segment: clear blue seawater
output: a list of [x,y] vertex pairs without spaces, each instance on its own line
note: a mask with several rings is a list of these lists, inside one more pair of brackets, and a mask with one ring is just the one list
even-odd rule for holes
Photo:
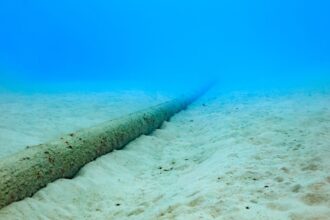
[[69,1],[60,0],[51,2],[14,0],[0,2],[0,86],[1,90],[30,91],[90,90],[95,91],[135,87],[142,89],[161,90],[168,89],[183,90],[211,78],[217,78],[225,88],[272,88],[282,86],[308,86],[309,83],[329,81],[330,41],[330,17],[329,13],[330,3],[324,0],[309,1],[283,0],[269,2],[260,0],[211,1],[153,1],[147,0],[135,1],[131,0]]

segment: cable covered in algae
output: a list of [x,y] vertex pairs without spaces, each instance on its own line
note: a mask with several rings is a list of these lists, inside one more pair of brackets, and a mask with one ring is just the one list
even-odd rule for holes
[[71,178],[87,163],[94,160],[98,157],[117,149],[121,149],[127,144],[141,135],[150,133],[161,126],[163,122],[167,120],[176,113],[184,109],[191,103],[208,90],[211,84],[208,85],[189,96],[185,96],[162,104],[139,111],[117,119],[112,120],[90,128],[80,130],[62,137],[58,140],[30,147],[10,156],[1,159],[0,164],[0,208],[25,198],[31,196],[49,183],[61,178]]

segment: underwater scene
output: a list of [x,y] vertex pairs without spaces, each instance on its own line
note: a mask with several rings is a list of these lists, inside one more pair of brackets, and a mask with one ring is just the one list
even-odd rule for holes
[[117,219],[164,220],[171,219],[296,220],[330,220],[330,3],[324,0],[304,1],[292,0],[264,1],[260,0],[206,1],[152,1],[148,0],[50,1],[2,0],[0,7],[0,220],[34,219]]

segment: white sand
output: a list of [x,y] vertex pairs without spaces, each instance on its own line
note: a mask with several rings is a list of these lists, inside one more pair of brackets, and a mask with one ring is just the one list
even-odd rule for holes
[[122,150],[110,153],[85,166],[75,179],[61,179],[50,184],[32,197],[8,206],[0,210],[0,219],[220,219],[329,219],[330,213],[330,93],[312,92],[298,92],[289,94],[271,93],[266,95],[234,93],[223,95],[215,90],[194,104],[187,110],[178,114],[169,122],[149,136],[143,136],[134,141]]

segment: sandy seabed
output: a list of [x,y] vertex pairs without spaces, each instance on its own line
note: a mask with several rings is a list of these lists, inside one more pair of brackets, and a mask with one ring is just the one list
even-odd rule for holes
[[[112,152],[86,165],[74,179],[61,179],[49,184],[32,197],[12,204],[0,210],[0,219],[169,219],[290,219],[295,220],[330,219],[330,92],[320,90],[255,93],[234,92],[226,93],[214,89],[188,108],[175,116],[150,135],[142,136],[129,144],[122,150]],[[67,100],[67,105],[58,105],[56,111],[51,110],[54,103],[63,103],[63,101],[48,101],[47,97],[42,98],[32,112],[51,112],[41,114],[38,121],[29,124],[30,117],[18,108],[19,104],[1,102],[2,107],[5,112],[1,117],[1,146],[21,146],[42,141],[82,127],[91,125],[106,119],[110,112],[117,116],[129,112],[125,107],[120,108],[120,103],[133,111],[149,104],[154,104],[167,99],[145,95],[144,102],[127,102],[138,93],[126,94],[127,97],[114,96],[106,98],[108,104],[104,107],[104,96],[96,100],[93,105],[83,104],[86,100],[77,101]],[[1,149],[2,156],[8,154],[12,149]],[[73,108],[78,113],[71,117],[69,113]],[[15,118],[20,123],[10,123]],[[99,104],[105,108],[96,108]],[[56,124],[58,118],[63,119]]]

